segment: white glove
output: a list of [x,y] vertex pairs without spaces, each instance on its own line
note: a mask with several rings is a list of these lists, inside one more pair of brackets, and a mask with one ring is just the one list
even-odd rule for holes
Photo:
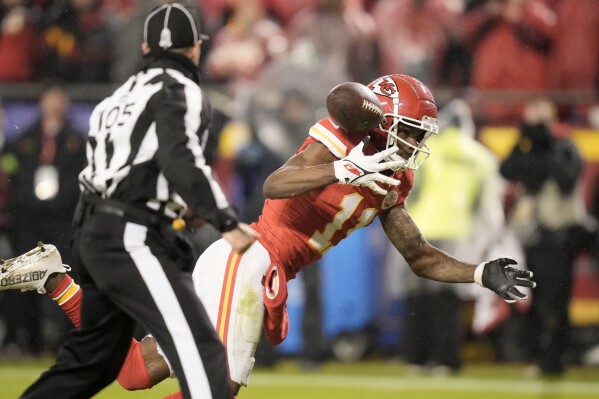
[[378,153],[368,156],[363,154],[363,149],[371,137],[367,136],[357,146],[352,149],[346,157],[333,163],[336,177],[341,184],[348,184],[356,186],[364,186],[370,188],[375,194],[385,195],[389,192],[380,187],[377,183],[399,186],[400,181],[384,175],[379,172],[389,169],[395,170],[399,169],[405,165],[405,161],[400,160],[394,161],[382,161],[390,155],[397,152],[398,148],[395,146]]

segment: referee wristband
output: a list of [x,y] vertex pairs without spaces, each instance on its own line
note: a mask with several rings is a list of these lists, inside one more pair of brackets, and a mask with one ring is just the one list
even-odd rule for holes
[[229,207],[229,208],[222,209],[218,210],[217,217],[218,218],[217,229],[222,233],[230,231],[234,229],[238,226],[238,221],[235,213],[233,209]]
[[238,227],[238,221],[234,220],[229,220],[219,226],[219,231],[222,233],[230,231]]

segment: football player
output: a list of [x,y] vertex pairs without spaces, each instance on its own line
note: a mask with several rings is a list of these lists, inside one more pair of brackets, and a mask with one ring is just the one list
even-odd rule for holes
[[[202,255],[195,266],[194,281],[198,293],[227,351],[231,381],[235,394],[246,384],[254,362],[254,355],[262,330],[272,344],[279,344],[287,336],[286,285],[305,265],[313,263],[356,229],[368,225],[378,216],[387,236],[418,276],[448,283],[477,283],[492,290],[510,303],[526,297],[516,287],[534,287],[530,272],[512,267],[517,262],[510,258],[500,258],[478,265],[465,263],[434,247],[425,240],[406,210],[404,203],[412,187],[414,172],[431,153],[425,142],[432,135],[437,134],[437,108],[433,97],[427,87],[410,76],[395,74],[378,78],[367,86],[378,96],[383,108],[384,119],[378,127],[368,132],[349,132],[340,128],[329,118],[324,118],[311,127],[308,137],[296,154],[266,179],[263,188],[266,198],[260,219],[251,226],[262,235],[244,254],[237,254],[225,240],[216,241]],[[134,341],[118,380],[126,388],[131,390],[149,388],[173,373],[152,336],[148,336],[140,343]],[[45,288],[61,306],[69,305],[67,312],[76,324],[77,285],[64,273],[58,273],[45,282]],[[39,284],[26,289],[45,289]],[[62,264],[55,271],[63,272]]]

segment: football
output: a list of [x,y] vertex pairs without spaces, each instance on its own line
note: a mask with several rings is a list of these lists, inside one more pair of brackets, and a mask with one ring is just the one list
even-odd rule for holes
[[328,113],[336,124],[345,130],[352,132],[365,132],[376,128],[383,119],[383,113],[381,104],[376,95],[366,86],[356,82],[345,82],[334,87],[327,96],[326,103]]

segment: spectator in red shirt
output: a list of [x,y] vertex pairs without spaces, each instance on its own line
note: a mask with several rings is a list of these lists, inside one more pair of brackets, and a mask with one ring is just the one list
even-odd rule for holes
[[[541,0],[488,0],[466,14],[463,21],[464,37],[473,57],[471,85],[482,92],[497,90],[517,90],[538,91],[548,89],[547,70],[549,52],[553,41],[556,16]],[[522,104],[504,103],[497,102],[493,104],[486,104],[483,111],[485,120],[491,123],[506,123],[511,124],[519,120],[522,114]]]
[[573,123],[585,124],[585,117],[592,99],[596,99],[599,86],[599,5],[596,0],[553,0],[555,12],[557,16],[556,37],[550,56],[549,70],[551,88],[562,89],[581,90],[579,98],[588,99],[583,103],[566,108],[563,116]]
[[34,73],[35,57],[35,35],[24,0],[0,0],[0,81],[9,82],[17,82],[28,81],[32,79]]

